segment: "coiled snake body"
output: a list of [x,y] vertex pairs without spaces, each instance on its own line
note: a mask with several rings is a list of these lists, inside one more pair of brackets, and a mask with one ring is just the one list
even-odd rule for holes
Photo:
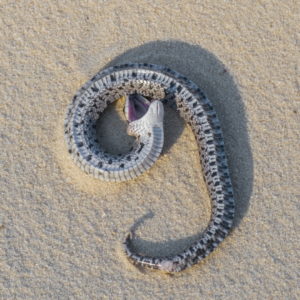
[[[158,157],[163,145],[163,103],[169,106],[181,115],[191,127],[198,143],[203,175],[211,201],[211,218],[207,227],[201,237],[184,251],[175,256],[158,258],[144,256],[134,252],[131,248],[132,231],[128,232],[124,240],[124,250],[129,260],[133,263],[144,267],[173,273],[181,271],[199,262],[213,251],[223,240],[227,235],[232,225],[234,214],[234,200],[221,131],[217,116],[210,102],[196,85],[180,74],[167,68],[149,64],[140,64],[136,63],[117,66],[101,71],[88,81],[76,94],[69,105],[65,120],[65,139],[69,152],[76,163],[83,171],[99,179],[107,181],[123,181],[133,179],[149,169]],[[126,118],[129,122],[128,133],[137,136],[137,140],[129,153],[116,155],[112,155],[103,150],[99,145],[96,134],[96,123],[102,112],[110,103],[126,94],[127,98],[125,109]],[[150,102],[144,98],[160,100]]]

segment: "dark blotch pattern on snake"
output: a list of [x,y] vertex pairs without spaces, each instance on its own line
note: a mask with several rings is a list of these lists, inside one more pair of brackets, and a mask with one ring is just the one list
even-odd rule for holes
[[[211,201],[211,217],[208,225],[201,237],[190,246],[180,253],[174,256],[157,258],[144,256],[134,252],[131,247],[132,231],[128,232],[124,240],[124,250],[128,258],[132,263],[148,268],[165,271],[170,273],[182,271],[196,264],[210,254],[226,237],[232,225],[234,214],[234,200],[221,131],[217,116],[210,102],[196,85],[180,74],[167,68],[149,64],[134,63],[116,66],[100,72],[88,81],[76,94],[69,105],[65,120],[65,138],[69,152],[76,163],[83,171],[99,179],[107,181],[123,181],[133,179],[149,169],[161,153],[163,142],[163,103],[167,105],[179,113],[191,127],[198,145],[203,175]],[[99,145],[96,134],[96,123],[101,114],[108,105],[126,94],[125,112],[128,122],[128,133],[137,137],[135,144],[129,153],[118,155],[112,155],[103,150]]]

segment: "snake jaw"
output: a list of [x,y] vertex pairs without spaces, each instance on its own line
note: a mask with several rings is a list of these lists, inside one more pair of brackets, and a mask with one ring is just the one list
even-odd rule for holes
[[131,95],[126,95],[126,100],[124,109],[124,113],[127,120],[129,124],[140,119],[144,118],[151,122],[149,124],[161,124],[163,121],[164,110],[161,102],[157,100],[153,100],[149,101],[140,94],[133,94]]
[[140,128],[144,126],[149,127],[147,126],[154,127],[162,127],[163,125],[164,110],[163,105],[160,101],[156,100],[152,100],[150,101],[143,97],[142,95],[135,93],[136,94],[126,95],[126,100],[124,109],[124,113],[127,120],[129,124],[128,123],[127,131],[128,135],[139,136],[140,134]]
[[139,94],[132,94],[130,95],[126,95],[126,100],[125,104],[124,111],[126,118],[129,123],[140,119],[146,114],[149,109],[151,102],[152,101],[149,101],[141,95]]
[[139,137],[141,133],[141,128],[153,128],[158,127],[163,128],[164,109],[163,105],[160,101],[156,100],[152,100],[148,109],[144,115],[142,117],[135,120],[135,115],[131,118],[130,111],[130,106],[125,107],[125,114],[128,119],[127,134],[130,135]]

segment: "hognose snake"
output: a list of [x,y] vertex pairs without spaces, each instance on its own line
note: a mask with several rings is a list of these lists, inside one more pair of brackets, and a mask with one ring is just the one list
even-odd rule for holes
[[[226,237],[232,225],[234,214],[234,200],[221,131],[217,116],[210,102],[196,85],[180,74],[170,69],[155,65],[143,63],[135,63],[112,67],[98,73],[82,86],[73,98],[68,108],[65,120],[65,139],[69,152],[76,163],[83,171],[99,179],[107,181],[123,181],[133,179],[149,169],[154,163],[160,154],[163,144],[163,103],[169,106],[180,114],[191,127],[198,144],[203,175],[211,201],[211,218],[207,227],[201,237],[185,250],[173,257],[149,257],[133,252],[130,244],[132,237],[132,231],[128,232],[124,239],[124,250],[129,260],[133,263],[148,268],[166,271],[171,273],[181,271],[199,262],[213,251]],[[101,149],[96,134],[96,123],[101,114],[110,103],[125,95],[127,96],[125,111],[126,116],[129,122],[128,133],[137,136],[134,146],[127,154],[112,155]],[[150,101],[146,99],[155,99],[160,101]]]

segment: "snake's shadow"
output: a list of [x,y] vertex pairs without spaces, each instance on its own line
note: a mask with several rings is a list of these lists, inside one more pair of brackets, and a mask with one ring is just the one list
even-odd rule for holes
[[[234,196],[236,207],[234,223],[232,228],[236,228],[247,212],[249,205],[253,187],[253,158],[248,135],[247,122],[243,100],[229,66],[225,66],[214,54],[198,46],[179,41],[169,40],[171,41],[159,41],[147,43],[141,46],[133,48],[118,56],[103,68],[130,62],[142,62],[155,64],[171,68],[187,77],[198,85],[211,102],[219,118],[223,134],[226,155],[228,160],[230,175],[234,191]],[[165,134],[166,144],[164,150],[165,152],[176,142],[183,130],[184,126],[184,121],[181,125],[177,126],[176,130],[172,130],[172,124]]]

